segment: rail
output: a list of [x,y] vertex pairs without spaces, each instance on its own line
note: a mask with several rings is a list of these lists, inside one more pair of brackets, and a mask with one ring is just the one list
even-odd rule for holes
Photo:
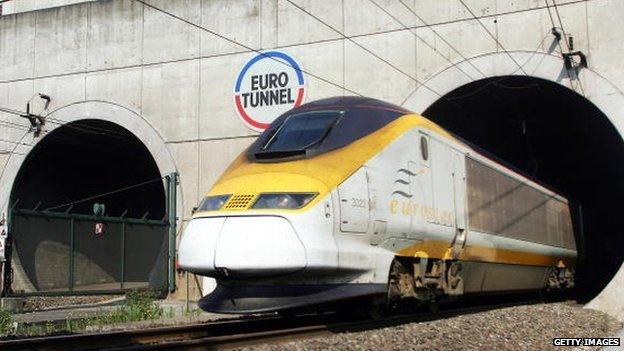
[[353,332],[394,326],[409,323],[421,322],[452,317],[461,314],[468,314],[506,307],[541,302],[541,299],[535,299],[484,305],[479,304],[453,307],[435,312],[420,312],[412,314],[397,315],[375,320],[354,320],[350,317],[338,314],[327,314],[290,317],[279,317],[275,316],[222,320],[190,325],[97,333],[73,334],[1,340],[0,350],[74,350],[96,350],[104,349],[127,350],[159,350],[166,349],[185,350],[210,348],[211,349],[223,349],[261,343],[286,341],[343,332]]

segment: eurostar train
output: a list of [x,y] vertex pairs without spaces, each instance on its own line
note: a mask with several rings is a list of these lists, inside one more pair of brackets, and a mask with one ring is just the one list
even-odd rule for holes
[[291,110],[275,120],[265,132],[231,164],[200,204],[182,236],[179,248],[179,267],[187,271],[216,278],[217,288],[198,302],[203,310],[224,313],[251,313],[287,310],[353,299],[391,302],[410,298],[426,302],[466,294],[569,288],[574,284],[574,265],[577,254],[570,206],[565,198],[491,159],[430,121],[401,107],[368,98],[338,97],[311,102]]

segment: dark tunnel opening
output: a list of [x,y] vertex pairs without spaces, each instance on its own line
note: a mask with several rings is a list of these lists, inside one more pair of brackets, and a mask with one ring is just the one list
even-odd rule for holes
[[[49,209],[55,211],[85,214],[93,214],[93,203],[105,204],[106,216],[119,216],[126,212],[125,217],[134,218],[141,218],[147,213],[146,219],[162,219],[165,213],[165,191],[162,182],[158,180],[161,176],[153,157],[141,141],[129,131],[113,123],[101,120],[82,120],[61,126],[48,134],[30,152],[20,169],[11,194],[11,204],[17,203],[17,208],[32,209],[38,206],[39,210]],[[144,182],[150,183],[122,191],[118,191]],[[112,194],[98,197],[85,201],[77,201],[108,193]]]
[[[18,173],[11,195],[11,205],[17,210],[11,219],[12,264],[21,267],[32,287],[23,283],[24,279],[14,279],[11,289],[17,291],[93,291],[139,287],[161,287],[165,278],[166,226],[149,224],[148,218],[161,223],[166,212],[165,190],[157,164],[144,144],[129,131],[111,122],[90,119],[65,124],[50,132],[29,152]],[[105,217],[124,217],[123,221],[94,216],[94,203],[105,204]],[[94,229],[100,221],[104,229],[99,233]]]
[[624,243],[618,202],[624,195],[624,150],[621,137],[609,120],[596,106],[579,94],[558,84],[538,78],[523,76],[501,76],[472,82],[449,93],[428,108],[423,115],[462,138],[482,148],[499,159],[562,194],[581,208],[583,235],[577,239],[579,250],[576,281],[578,300],[585,301],[592,298],[603,289],[620,267],[623,257],[619,251]]

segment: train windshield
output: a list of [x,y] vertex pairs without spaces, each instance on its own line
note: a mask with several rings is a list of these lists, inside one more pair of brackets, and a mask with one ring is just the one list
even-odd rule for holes
[[276,152],[304,150],[322,141],[328,134],[331,129],[343,115],[345,111],[312,111],[289,116],[263,147],[263,151]]
[[376,131],[402,116],[411,113],[404,108],[370,98],[341,96],[314,101],[298,107],[283,114],[272,123],[247,150],[248,160],[255,162],[278,162],[313,157],[343,147]]

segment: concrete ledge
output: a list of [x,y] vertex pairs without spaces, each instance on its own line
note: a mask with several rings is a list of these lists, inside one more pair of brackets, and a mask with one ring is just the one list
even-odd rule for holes
[[23,311],[24,303],[24,299],[20,297],[3,297],[5,298],[0,298],[0,308],[1,308],[10,312],[15,313],[20,313]]

